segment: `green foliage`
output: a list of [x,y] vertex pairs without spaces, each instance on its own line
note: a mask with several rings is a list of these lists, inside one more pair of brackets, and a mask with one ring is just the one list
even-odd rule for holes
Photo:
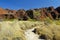
[[3,21],[13,21],[17,19],[15,19],[3,19]]
[[40,11],[35,11],[32,13],[36,16],[40,16]]
[[60,25],[60,20],[55,20],[56,25]]
[[48,22],[46,23],[53,23],[53,20],[52,20],[48,17],[44,20]]

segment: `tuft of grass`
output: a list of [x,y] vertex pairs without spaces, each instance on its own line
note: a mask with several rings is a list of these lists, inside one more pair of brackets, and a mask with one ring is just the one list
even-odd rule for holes
[[55,24],[57,25],[60,25],[60,20],[55,20]]
[[53,24],[53,20],[51,20],[48,16],[45,20],[46,22],[51,24],[52,22]]

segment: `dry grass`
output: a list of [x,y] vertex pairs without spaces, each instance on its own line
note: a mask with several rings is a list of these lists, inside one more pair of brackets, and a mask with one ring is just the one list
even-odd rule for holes
[[47,39],[51,39],[52,40],[55,35],[56,40],[60,40],[60,25],[58,24],[56,24],[56,22],[58,23],[60,22],[56,21],[57,22],[53,21],[52,23],[50,23],[38,21],[33,22],[35,21],[3,21],[1,22],[0,23],[0,40],[6,39],[6,38],[10,40],[17,38],[19,39],[19,38],[23,40],[26,40],[25,36],[26,36],[24,33],[24,31],[29,29],[37,27],[35,28],[37,29],[36,34],[40,33],[39,34],[39,35],[43,34],[46,35]]

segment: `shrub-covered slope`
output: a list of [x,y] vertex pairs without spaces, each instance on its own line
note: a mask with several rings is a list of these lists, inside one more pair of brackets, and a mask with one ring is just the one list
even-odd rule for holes
[[29,19],[38,21],[43,20],[48,17],[53,20],[59,20],[60,18],[60,7],[55,8],[51,6],[52,7],[39,8],[31,9],[27,10],[21,9],[17,10],[13,10],[0,8],[0,19],[5,20],[15,19],[27,21],[25,20],[31,20]]

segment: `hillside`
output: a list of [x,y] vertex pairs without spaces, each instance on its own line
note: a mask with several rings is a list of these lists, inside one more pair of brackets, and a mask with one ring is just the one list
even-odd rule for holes
[[5,20],[15,19],[27,21],[25,20],[36,20],[37,21],[44,20],[48,17],[52,20],[59,20],[60,18],[60,7],[54,8],[52,5],[51,7],[39,8],[32,9],[26,10],[22,9],[16,10],[6,9],[0,8],[0,19]]
[[51,6],[52,7],[38,8],[26,10],[22,9],[16,10],[6,9],[0,8],[0,40],[60,40],[60,7],[55,8]]

